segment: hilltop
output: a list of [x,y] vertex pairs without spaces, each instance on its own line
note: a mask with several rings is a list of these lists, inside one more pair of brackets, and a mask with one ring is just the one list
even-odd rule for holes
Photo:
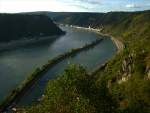
[[13,40],[18,40],[24,38],[34,38],[36,37],[58,35],[64,34],[64,32],[59,28],[53,22],[50,18],[45,15],[39,15],[19,14],[0,14],[0,42],[9,42]]

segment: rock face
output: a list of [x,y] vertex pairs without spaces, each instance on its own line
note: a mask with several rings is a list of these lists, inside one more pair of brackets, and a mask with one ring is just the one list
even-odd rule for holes
[[117,82],[120,84],[127,81],[129,78],[130,76],[131,78],[131,75],[133,67],[133,59],[132,61],[133,55],[130,55],[129,53],[128,57],[123,60],[122,63],[121,73],[123,73],[120,80]]
[[45,15],[37,15],[19,14],[0,14],[0,42],[8,42],[12,40],[17,40],[23,38],[29,38],[45,36],[59,35],[64,34],[64,32],[56,26],[50,18]]

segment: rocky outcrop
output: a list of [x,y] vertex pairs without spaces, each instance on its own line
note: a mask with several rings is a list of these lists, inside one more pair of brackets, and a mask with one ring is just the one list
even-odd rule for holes
[[132,55],[129,54],[127,58],[125,58],[122,62],[122,67],[120,71],[121,71],[122,75],[120,79],[119,78],[118,82],[120,85],[122,82],[126,82],[131,76],[131,74],[133,70],[132,71],[133,67],[133,55],[134,57],[133,53]]
[[147,79],[150,80],[150,71],[149,69],[147,76],[148,74]]
[[147,73],[146,79],[149,80],[150,80],[150,67],[148,65],[146,68],[146,75]]

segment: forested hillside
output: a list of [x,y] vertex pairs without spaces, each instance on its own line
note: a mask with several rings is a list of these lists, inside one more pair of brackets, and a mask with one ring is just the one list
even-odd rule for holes
[[50,80],[48,84],[45,92],[45,96],[42,101],[37,105],[24,109],[20,109],[19,113],[25,111],[28,113],[150,113],[150,11],[144,11],[142,12],[127,13],[123,12],[111,12],[102,14],[94,13],[65,13],[61,15],[54,16],[53,19],[57,21],[58,23],[75,25],[82,26],[89,26],[100,29],[102,33],[107,33],[117,38],[122,41],[125,45],[125,49],[112,58],[108,63],[104,69],[100,71],[95,75],[89,76],[86,72],[84,68],[80,66],[76,66],[72,65],[65,70],[64,74],[56,79]]
[[45,36],[59,35],[65,33],[55,25],[50,18],[49,18],[45,15],[37,15],[19,14],[0,14],[0,42],[9,42],[7,41],[15,40],[23,38],[29,38]]

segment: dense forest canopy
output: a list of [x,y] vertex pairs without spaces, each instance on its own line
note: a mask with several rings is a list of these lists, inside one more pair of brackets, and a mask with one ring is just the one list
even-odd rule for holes
[[24,38],[34,38],[44,36],[60,35],[64,33],[63,31],[56,26],[50,18],[45,15],[37,15],[19,14],[0,14],[0,42],[8,42],[12,40],[16,40]]

